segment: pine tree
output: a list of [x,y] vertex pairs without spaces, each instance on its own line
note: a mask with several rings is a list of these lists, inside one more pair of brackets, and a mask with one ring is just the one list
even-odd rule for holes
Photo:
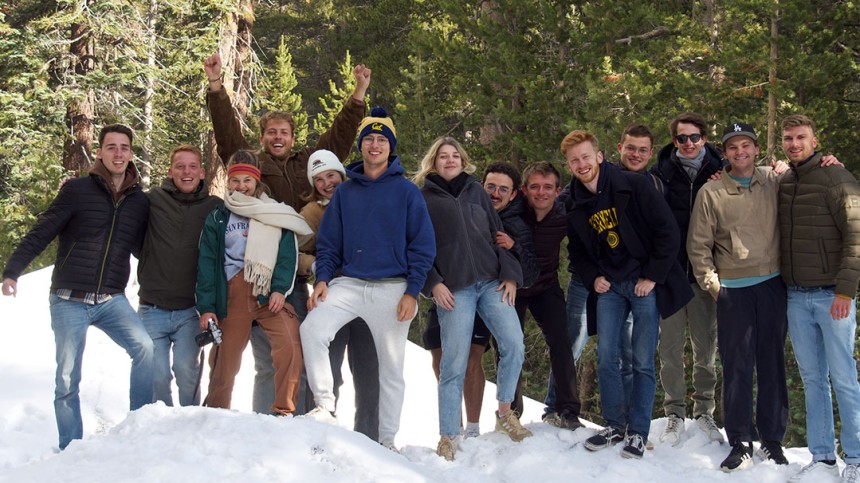
[[254,104],[255,110],[261,110],[284,111],[292,113],[296,125],[295,140],[297,146],[303,146],[307,142],[308,132],[308,116],[302,105],[302,95],[295,91],[298,84],[290,50],[287,45],[286,36],[281,36],[280,43],[278,47],[274,66],[270,67],[268,75],[260,84]]

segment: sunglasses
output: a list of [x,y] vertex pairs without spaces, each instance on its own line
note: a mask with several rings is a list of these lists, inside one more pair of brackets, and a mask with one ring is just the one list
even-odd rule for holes
[[699,142],[702,138],[702,134],[693,134],[689,135],[676,135],[675,138],[680,144],[686,144],[689,139],[694,144]]
[[505,186],[498,186],[492,183],[489,183],[485,185],[486,190],[490,192],[497,192],[504,196],[510,193],[511,189]]

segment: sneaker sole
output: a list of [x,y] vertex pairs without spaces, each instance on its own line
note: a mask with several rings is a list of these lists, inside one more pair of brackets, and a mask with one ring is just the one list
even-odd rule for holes
[[622,455],[624,458],[633,459],[642,459],[643,455],[640,455],[633,453],[625,451],[622,451]]
[[586,440],[583,444],[585,448],[591,451],[599,451],[615,445],[619,443],[620,443],[620,441],[616,442],[612,442],[608,444],[602,445],[598,445],[592,444],[587,441]]
[[751,457],[741,463],[739,466],[733,469],[721,466],[720,468],[723,472],[728,473],[739,471],[746,469],[753,465],[753,461]]

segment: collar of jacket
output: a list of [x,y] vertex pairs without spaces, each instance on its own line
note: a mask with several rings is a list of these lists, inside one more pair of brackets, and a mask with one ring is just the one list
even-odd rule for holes
[[168,177],[163,180],[159,187],[169,194],[175,200],[183,204],[191,204],[195,202],[207,199],[209,196],[208,188],[205,184],[205,180],[202,180],[195,191],[191,193],[183,193],[176,187],[172,179]]
[[[730,170],[731,166],[727,165],[722,169],[721,182],[729,194],[740,194],[744,186],[730,175]],[[758,167],[755,167],[751,178],[750,188],[754,185],[762,185],[766,182],[765,175],[760,171]]]
[[822,155],[820,152],[815,152],[811,157],[797,164],[793,163],[790,164],[791,169],[798,177],[806,174],[810,172],[815,169],[820,167],[820,159]]

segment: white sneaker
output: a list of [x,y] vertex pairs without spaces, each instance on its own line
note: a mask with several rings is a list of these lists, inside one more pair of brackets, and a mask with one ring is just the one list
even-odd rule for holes
[[659,438],[661,442],[668,442],[673,446],[677,446],[680,442],[681,434],[685,432],[685,422],[683,418],[675,414],[669,414],[666,428]]
[[803,467],[800,472],[789,478],[789,483],[812,482],[819,482],[823,477],[830,476],[839,477],[839,470],[836,464],[831,465],[821,461],[814,461]]
[[860,464],[848,464],[845,468],[842,474],[843,483],[860,483]]
[[306,413],[303,417],[309,419],[324,423],[333,425],[337,426],[337,420],[333,413],[320,406],[317,406],[312,410]]
[[711,441],[715,441],[721,444],[726,442],[725,438],[713,418],[713,417],[707,414],[702,414],[695,419],[699,428],[708,435]]

